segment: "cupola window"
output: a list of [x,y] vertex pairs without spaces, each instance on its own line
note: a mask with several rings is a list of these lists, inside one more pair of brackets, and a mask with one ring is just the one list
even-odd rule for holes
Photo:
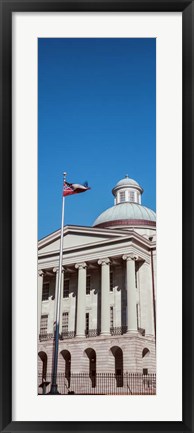
[[130,202],[135,202],[135,195],[134,191],[128,191],[128,197]]
[[120,194],[120,200],[121,204],[123,202],[125,202],[125,191],[121,191]]

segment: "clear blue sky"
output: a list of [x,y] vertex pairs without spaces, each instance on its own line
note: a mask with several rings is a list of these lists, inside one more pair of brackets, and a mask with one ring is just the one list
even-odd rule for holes
[[112,189],[118,181],[126,175],[138,181],[144,189],[142,204],[155,210],[156,194],[156,46],[155,39],[113,39],[98,39],[41,38],[38,42],[38,219],[39,239],[58,229],[61,223],[62,183],[62,175],[65,170],[68,174],[67,181],[78,183],[88,182],[92,189],[82,194],[67,197],[65,211],[65,224],[82,225],[91,226],[98,215],[113,204]]

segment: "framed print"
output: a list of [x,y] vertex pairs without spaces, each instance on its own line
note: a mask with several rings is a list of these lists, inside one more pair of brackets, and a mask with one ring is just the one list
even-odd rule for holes
[[2,232],[1,275],[1,431],[67,431],[71,430],[192,431],[192,261],[192,75],[193,1],[117,2],[17,1],[9,2],[1,0],[2,42],[2,116],[2,143],[1,147],[2,197],[1,218]]

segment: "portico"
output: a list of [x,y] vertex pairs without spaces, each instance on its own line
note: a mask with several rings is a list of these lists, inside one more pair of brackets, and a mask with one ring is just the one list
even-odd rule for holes
[[[146,329],[141,327],[141,317],[137,306],[140,298],[139,271],[142,267],[146,266],[146,260],[132,253],[128,255],[122,254],[115,256],[84,262],[73,263],[66,266],[64,261],[62,276],[62,287],[60,313],[60,333],[62,339],[76,338],[83,338],[93,336],[102,336],[119,335],[129,333],[146,332]],[[51,303],[55,304],[55,293],[58,281],[58,268],[40,270],[38,282],[39,286],[39,305],[42,298],[42,309],[39,308],[39,333],[42,339],[47,338],[41,331],[41,316],[51,307]],[[49,298],[44,300],[45,295],[44,288],[45,284],[52,288]],[[64,330],[63,315],[66,314],[66,333]],[[48,334],[52,334],[52,327],[48,324]],[[86,313],[88,316],[88,324],[86,330]],[[152,283],[150,274],[150,288]]]

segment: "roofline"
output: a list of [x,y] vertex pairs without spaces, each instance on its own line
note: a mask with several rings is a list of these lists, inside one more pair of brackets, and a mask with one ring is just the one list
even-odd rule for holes
[[[90,229],[94,228],[92,226],[88,226],[74,225],[71,224],[71,225],[66,224],[68,225],[64,225],[64,229],[69,228],[76,228],[80,229],[79,228],[83,229],[85,228]],[[38,242],[42,241],[48,237],[53,236],[51,235],[58,234],[56,233],[61,231],[61,228],[57,228],[59,229],[55,230],[52,232],[39,239]]]
[[[106,229],[90,226],[67,225],[66,224],[63,228],[63,233],[69,230],[70,231],[82,230],[84,232],[88,231],[93,233],[95,232],[99,234],[105,234],[105,233],[111,237],[116,237],[118,233],[121,236],[125,236],[125,234],[122,229],[117,228],[119,229],[114,230],[114,232]],[[53,238],[56,238],[55,239],[60,237],[61,229],[58,229],[45,236],[39,240],[38,241],[38,247],[43,246],[41,245],[45,243],[47,244],[53,241]]]

